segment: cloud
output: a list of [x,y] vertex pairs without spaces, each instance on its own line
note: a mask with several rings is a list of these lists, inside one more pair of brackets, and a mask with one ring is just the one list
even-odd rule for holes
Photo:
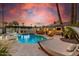
[[[52,11],[47,10],[50,8],[51,10],[52,8],[56,10],[56,9],[55,5],[53,8],[52,6],[54,5],[48,4],[44,4],[40,3],[42,4],[22,4],[21,8],[22,12],[21,17],[23,19],[29,20],[27,21],[32,23],[32,24],[39,23],[39,22],[45,24],[46,25],[47,24],[54,23],[54,22],[56,19],[55,15],[52,14]],[[31,11],[28,11],[29,10]],[[31,22],[31,21],[32,21],[33,22]],[[26,22],[26,24],[27,24],[27,23]]]
[[[40,4],[36,3],[28,3],[24,4],[15,4],[15,6],[13,7],[7,7],[8,10],[4,12],[8,13],[6,15],[5,13],[5,18],[8,22],[9,19],[10,22],[15,20],[19,22],[20,23],[25,23],[27,25],[39,23],[39,22],[45,25],[51,24],[55,23],[53,22],[56,21],[58,19],[57,14],[56,5],[55,4],[45,3],[38,3]],[[66,14],[65,13],[66,10],[65,9],[63,5],[59,5],[61,15],[63,20],[62,21],[64,22],[69,20],[69,16]]]

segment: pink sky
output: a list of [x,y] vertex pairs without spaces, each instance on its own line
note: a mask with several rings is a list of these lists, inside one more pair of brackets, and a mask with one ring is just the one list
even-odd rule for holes
[[[30,24],[35,25],[37,25],[39,22],[42,26],[43,25],[53,24],[55,20],[56,22],[58,19],[57,14],[56,16],[54,12],[56,11],[57,13],[55,4],[51,4],[53,5],[46,3],[45,5],[44,3],[36,4],[32,3],[34,4],[30,3],[32,4],[28,3],[30,4],[20,4],[15,6],[17,7],[13,8],[10,8],[9,11],[10,14],[14,16],[8,17],[9,16],[4,17],[7,18],[5,19],[11,21],[15,20],[19,22],[20,23],[24,23],[26,25],[32,25]],[[65,21],[69,21],[66,19],[69,19],[69,18],[66,14],[65,16],[65,11],[63,6],[60,5],[60,11],[63,19],[65,19],[65,20],[61,20],[64,22]],[[53,11],[48,10],[50,9],[53,9]]]

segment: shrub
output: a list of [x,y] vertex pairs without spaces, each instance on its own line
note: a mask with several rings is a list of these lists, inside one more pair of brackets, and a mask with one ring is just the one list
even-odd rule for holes
[[0,56],[10,56],[9,52],[9,48],[7,44],[0,41]]
[[67,38],[71,39],[75,39],[77,34],[74,29],[70,28],[71,27],[66,27],[64,33],[64,37]]

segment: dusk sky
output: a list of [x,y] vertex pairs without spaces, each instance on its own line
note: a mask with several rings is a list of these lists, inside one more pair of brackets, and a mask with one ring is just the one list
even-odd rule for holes
[[[53,22],[59,20],[58,17],[56,6],[55,4],[46,3],[42,3],[38,4],[35,3],[31,4],[33,3],[20,4],[16,3],[18,4],[11,3],[13,4],[9,3],[11,4],[4,4],[4,20],[8,22],[17,21],[20,23],[24,23],[26,25],[32,25],[30,24],[34,25],[38,25],[40,23],[42,25],[47,25],[55,23]],[[70,21],[71,9],[71,4],[59,4],[60,11],[63,23],[64,22]],[[0,20],[2,20],[2,12],[1,3],[0,6]],[[78,13],[79,15],[79,12]]]

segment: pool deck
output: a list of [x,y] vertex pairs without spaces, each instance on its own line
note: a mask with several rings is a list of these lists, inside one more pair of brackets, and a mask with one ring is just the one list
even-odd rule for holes
[[[47,54],[42,50],[41,49],[38,43],[34,44],[21,44],[16,41],[18,39],[13,38],[15,39],[11,40],[10,41],[10,37],[7,36],[9,35],[5,36],[3,39],[1,35],[0,37],[0,41],[3,42],[5,41],[7,43],[8,41],[10,46],[9,51],[12,56],[48,56],[48,54]],[[7,37],[9,38],[6,38]],[[4,42],[4,44],[5,44],[5,43]]]
[[[56,56],[65,55],[66,56],[77,55],[76,50],[75,50],[72,52],[68,52],[67,49],[68,48],[72,46],[74,44],[66,42],[65,42],[59,39],[63,37],[60,35],[56,35],[52,37],[48,37],[48,40],[43,40],[45,41],[40,42],[41,46],[48,52],[52,54],[50,55],[56,55],[54,56],[58,55]],[[40,48],[39,44],[32,44],[34,45],[28,44],[21,44],[16,41],[15,41],[10,50],[12,55],[15,56],[48,56],[48,54],[47,54],[42,50],[38,48]],[[44,34],[43,36],[45,36]],[[47,36],[46,35],[46,37],[47,37]],[[47,49],[49,50],[46,50]]]
[[11,50],[11,55],[14,56],[48,56],[45,52],[40,49],[39,50],[39,45],[37,44],[32,44],[34,45],[28,44],[20,44],[16,42],[13,43],[15,44],[11,47],[10,52]]
[[59,55],[57,56],[61,55],[65,56],[63,55],[68,56],[75,55],[79,54],[79,51],[77,54],[76,52],[78,51],[74,50],[73,52],[69,52],[66,50],[74,44],[71,43],[62,41],[62,40],[59,39],[63,37],[62,36],[56,35],[53,37],[53,39],[40,42],[41,46],[49,53],[52,55],[56,55],[54,56]]
[[[52,37],[49,37],[49,36],[43,35],[44,37],[46,37],[48,40],[45,40],[40,42],[41,46],[44,47],[44,49],[49,49],[45,51],[49,51],[52,55],[57,55],[57,56],[60,56],[61,55],[69,56],[69,55],[78,55],[75,53],[76,51],[75,49],[73,52],[68,52],[67,49],[68,48],[73,45],[72,43],[64,42],[62,40],[59,39],[63,37],[61,35],[56,35]],[[11,48],[9,49],[9,51],[12,56],[48,56],[48,54],[46,54],[42,49],[40,49],[40,47],[38,43],[32,45],[31,44],[20,44],[20,43],[18,43],[16,40],[13,40],[13,42],[11,43],[12,45],[11,45]],[[12,40],[11,41],[12,41]],[[78,53],[79,53],[79,52]]]

